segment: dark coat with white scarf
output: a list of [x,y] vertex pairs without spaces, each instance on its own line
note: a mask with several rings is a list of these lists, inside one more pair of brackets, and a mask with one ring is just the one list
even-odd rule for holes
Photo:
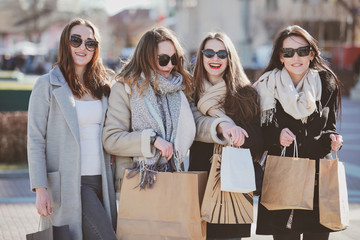
[[[287,128],[295,135],[297,140],[299,157],[308,158],[312,159],[316,161],[316,172],[318,173],[319,163],[319,159],[328,157],[331,152],[331,143],[330,134],[336,134],[336,117],[338,88],[334,78],[330,73],[324,71],[319,72],[322,85],[321,99],[317,103],[317,110],[308,117],[307,123],[302,123],[301,120],[297,120],[285,112],[281,104],[277,101],[274,119],[271,124],[262,126],[265,143],[265,150],[268,150],[268,155],[273,155],[280,156],[282,148],[279,141],[280,134],[282,129]],[[258,209],[257,230],[257,234],[269,235],[278,234],[289,232],[330,232],[331,230],[321,225],[319,221],[318,186],[315,186],[314,201],[314,210],[295,210],[291,230],[287,229],[286,226],[291,210],[283,210],[269,211],[264,206],[259,203]],[[286,151],[286,156],[293,156],[293,143]],[[317,179],[319,174],[315,174]]]

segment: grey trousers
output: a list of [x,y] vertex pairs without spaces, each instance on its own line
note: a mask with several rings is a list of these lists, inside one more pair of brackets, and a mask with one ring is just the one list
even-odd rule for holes
[[102,202],[102,184],[101,175],[94,176],[81,176],[81,190],[82,212],[82,224],[83,240],[116,240],[116,236],[113,228],[109,218],[106,212]]

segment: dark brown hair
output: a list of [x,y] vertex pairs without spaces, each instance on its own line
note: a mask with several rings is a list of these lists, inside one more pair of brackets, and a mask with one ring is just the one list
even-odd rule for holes
[[289,37],[294,36],[301,37],[312,47],[312,51],[314,55],[314,59],[310,63],[308,67],[320,71],[325,71],[329,73],[333,77],[338,88],[337,103],[337,109],[336,107],[337,116],[341,116],[341,86],[339,81],[337,77],[333,71],[326,65],[325,60],[321,57],[320,52],[317,41],[304,29],[297,25],[293,25],[287,27],[279,32],[276,37],[274,43],[273,49],[269,64],[266,68],[263,73],[270,71],[276,68],[280,70],[284,67],[283,66],[280,60],[280,52],[283,45],[284,40]]
[[[192,92],[192,78],[189,72],[184,67],[184,63],[185,59],[184,55],[184,51],[174,33],[169,29],[162,27],[157,27],[148,31],[142,36],[137,45],[132,56],[126,64],[122,68],[116,78],[116,80],[131,86],[136,86],[140,93],[141,93],[143,89],[149,86],[152,73],[153,71],[156,75],[154,88],[157,89],[157,77],[158,69],[156,61],[157,61],[158,43],[165,41],[169,41],[173,43],[178,58],[177,65],[175,65],[173,70],[179,72],[183,77],[183,83],[185,86],[185,93],[188,97]],[[140,86],[138,81],[142,73],[145,75],[145,80]]]
[[208,80],[207,72],[204,66],[202,50],[203,50],[207,41],[211,39],[215,39],[222,42],[224,45],[228,54],[228,64],[223,75],[223,78],[225,82],[227,91],[223,100],[219,103],[223,108],[228,116],[237,124],[245,124],[250,122],[258,117],[260,112],[258,101],[258,95],[256,90],[248,79],[243,68],[235,47],[230,38],[225,33],[215,33],[209,32],[201,43],[197,54],[197,58],[194,70],[195,91],[194,96],[195,102],[198,102],[204,91],[204,81]]
[[[76,18],[69,22],[65,27],[61,35],[58,53],[58,61],[54,64],[59,66],[72,92],[76,97],[80,98],[86,93],[86,89],[89,90],[92,96],[98,99],[101,99],[103,95],[109,96],[110,90],[110,75],[111,71],[105,68],[100,57],[100,40],[101,41],[99,33],[97,29],[90,21],[79,18]],[[98,47],[96,49],[90,62],[87,64],[83,78],[84,80],[85,87],[80,83],[76,74],[74,66],[74,62],[71,54],[70,43],[70,33],[72,28],[77,25],[83,25],[88,27],[92,29],[95,38],[99,43]]]

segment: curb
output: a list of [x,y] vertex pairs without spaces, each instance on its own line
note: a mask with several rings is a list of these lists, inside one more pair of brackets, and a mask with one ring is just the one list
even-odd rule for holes
[[27,169],[22,169],[18,170],[0,170],[0,179],[4,179],[19,178],[29,178],[29,170]]

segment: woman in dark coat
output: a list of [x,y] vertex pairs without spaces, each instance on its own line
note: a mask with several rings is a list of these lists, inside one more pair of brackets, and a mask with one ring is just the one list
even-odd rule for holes
[[[315,40],[310,34],[297,25],[287,27],[279,33],[275,41],[272,56],[269,64],[264,73],[254,85],[259,92],[261,105],[262,116],[261,120],[265,143],[265,149],[268,150],[268,154],[280,156],[283,147],[287,147],[285,156],[293,156],[294,139],[297,139],[299,157],[308,158],[316,160],[316,172],[319,172],[319,158],[330,157],[331,150],[335,151],[339,150],[342,144],[342,136],[336,133],[336,120],[341,104],[341,99],[339,81],[335,74],[326,66],[321,56]],[[314,205],[314,210],[296,210],[291,214],[292,210],[282,210],[268,211],[260,202],[258,209],[257,234],[268,235],[273,235],[275,240],[287,239],[285,240],[299,239],[302,232],[305,240],[313,239],[319,240],[328,239],[330,230],[319,223],[318,188],[315,184]],[[289,218],[292,214],[292,224]],[[316,182],[319,178],[316,173]]]
[[[260,109],[258,105],[258,97],[257,93],[246,76],[235,48],[229,37],[222,33],[209,33],[201,43],[198,53],[194,71],[195,91],[194,99],[199,111],[205,115],[217,118],[220,122],[217,127],[217,133],[213,138],[213,142],[209,143],[199,142],[195,141],[190,150],[190,163],[189,170],[194,171],[204,170],[209,171],[211,166],[210,159],[215,149],[222,149],[223,145],[227,145],[231,136],[234,145],[245,148],[250,148],[253,158],[257,158],[261,155],[263,144],[262,135],[260,125]],[[249,237],[251,224],[209,224],[207,226],[207,239],[217,239]],[[198,129],[198,131],[211,131],[211,127],[206,129]],[[249,197],[252,205],[252,196],[250,193]]]

